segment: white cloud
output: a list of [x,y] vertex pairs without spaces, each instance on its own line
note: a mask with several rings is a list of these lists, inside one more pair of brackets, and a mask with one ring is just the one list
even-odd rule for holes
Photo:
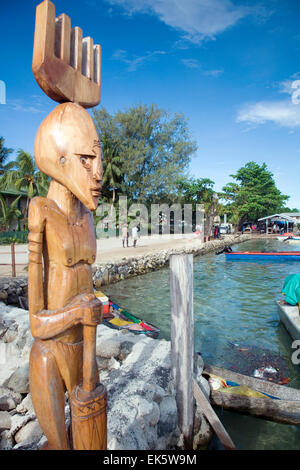
[[256,124],[264,124],[268,122],[272,122],[282,127],[293,128],[300,126],[300,106],[292,103],[292,101],[288,100],[278,101],[263,101],[253,104],[243,106],[238,113],[237,122],[244,122]]
[[205,39],[213,39],[228,28],[234,25],[240,20],[246,16],[253,13],[254,9],[246,6],[238,5],[234,5],[232,0],[106,0],[112,5],[117,5],[123,8],[127,13],[131,15],[138,12],[143,13],[149,13],[157,15],[159,19],[169,26],[177,29],[184,33],[184,38],[193,43],[198,43]]
[[130,58],[125,50],[124,50],[118,49],[120,50],[115,51],[113,55],[113,59],[118,60],[128,65],[127,70],[127,71],[131,72],[135,71],[146,62],[149,61],[153,60],[156,56],[165,54],[165,51],[157,51],[147,52],[145,55],[137,57],[132,57]]
[[193,58],[189,59],[182,59],[181,63],[182,62],[186,67],[193,69],[198,69],[200,68],[200,64],[198,60],[196,59],[192,59]]
[[238,111],[237,122],[245,122],[255,124],[264,124],[268,122],[271,122],[282,127],[286,127],[290,129],[293,129],[300,126],[300,103],[299,99],[300,93],[300,80],[285,80],[279,84],[280,92],[291,95],[289,99],[279,100],[270,100],[262,101],[252,104],[246,104]]
[[23,100],[19,99],[8,100],[7,103],[8,107],[14,111],[31,113],[35,114],[38,113],[42,113],[45,111],[43,107],[43,104],[39,98],[38,96],[32,95],[31,98],[30,103]]
[[202,68],[199,61],[197,59],[189,58],[187,59],[182,59],[181,61],[187,68],[200,70],[203,75],[211,76],[216,78],[223,74],[225,70],[221,69],[213,69],[211,70]]

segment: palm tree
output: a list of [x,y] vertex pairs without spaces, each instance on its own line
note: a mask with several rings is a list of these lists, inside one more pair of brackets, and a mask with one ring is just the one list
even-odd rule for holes
[[112,199],[112,203],[115,204],[116,194],[116,190],[119,186],[118,178],[123,174],[120,167],[121,159],[119,155],[119,143],[111,138],[108,134],[104,134],[102,138],[101,138],[103,158],[103,178],[102,182],[103,186],[107,185],[107,188],[113,192]]
[[5,165],[5,172],[1,179],[1,189],[15,189],[19,191],[26,191],[27,195],[27,199],[25,213],[25,217],[27,217],[29,202],[32,197],[37,194],[44,195],[46,194],[49,184],[49,177],[38,170],[35,164],[34,159],[31,154],[24,151],[21,148],[17,153],[17,157],[15,161],[10,162]]
[[0,175],[4,173],[5,169],[5,164],[9,155],[10,154],[11,154],[13,150],[4,146],[4,141],[5,141],[3,137],[0,137]]
[[0,226],[4,228],[4,230],[8,230],[13,222],[18,219],[22,216],[21,210],[17,207],[18,202],[21,197],[21,195],[16,198],[10,205],[6,204],[5,200],[1,194],[0,195],[0,206],[1,210],[0,217]]

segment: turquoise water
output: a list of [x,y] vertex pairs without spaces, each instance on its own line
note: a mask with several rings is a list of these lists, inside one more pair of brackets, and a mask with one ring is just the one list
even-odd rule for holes
[[[275,300],[283,298],[281,290],[285,277],[292,273],[300,273],[300,262],[250,262],[226,261],[224,254],[217,256],[213,253],[194,258],[194,319],[195,333],[194,337],[195,351],[200,351],[206,363],[231,369],[251,375],[257,368],[270,365],[277,369],[280,378],[288,377],[292,387],[300,388],[300,365],[293,365],[291,361],[292,349],[292,340],[279,320]],[[106,287],[102,289],[124,308],[134,314],[159,326],[161,330],[161,338],[170,339],[170,312],[169,269],[165,269],[130,279]],[[219,410],[218,414],[239,449],[300,449],[300,426],[285,425]],[[283,245],[278,240],[265,240],[249,241],[233,247],[234,251],[276,250],[299,251],[300,247],[296,245]]]

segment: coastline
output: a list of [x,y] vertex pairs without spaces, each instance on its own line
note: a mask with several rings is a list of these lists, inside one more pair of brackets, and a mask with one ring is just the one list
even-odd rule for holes
[[[95,288],[98,289],[103,285],[117,282],[127,278],[137,276],[163,268],[169,263],[169,257],[173,254],[180,254],[184,253],[199,256],[222,249],[227,245],[232,245],[246,241],[255,238],[250,234],[236,234],[232,235],[227,235],[218,240],[213,240],[203,243],[199,239],[162,237],[157,238],[145,237],[139,239],[137,248],[130,247],[126,248],[119,247],[122,243],[120,238],[97,240],[97,256],[96,261],[93,267],[93,280]],[[27,261],[27,245],[16,245],[16,262],[24,263],[21,269],[17,269],[17,277],[11,277],[9,266],[0,266],[0,296],[0,300],[8,304],[19,305],[19,296],[27,297],[27,272],[24,268]],[[0,254],[8,251],[7,245],[0,247]],[[9,261],[8,255],[5,255]]]

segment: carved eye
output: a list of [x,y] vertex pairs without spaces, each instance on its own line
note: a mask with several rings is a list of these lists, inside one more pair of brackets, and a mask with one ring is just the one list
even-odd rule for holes
[[63,164],[64,164],[66,159],[65,158],[63,155],[60,159],[60,163]]
[[85,165],[89,162],[88,161],[87,157],[83,156],[80,157],[80,162],[84,165]]

